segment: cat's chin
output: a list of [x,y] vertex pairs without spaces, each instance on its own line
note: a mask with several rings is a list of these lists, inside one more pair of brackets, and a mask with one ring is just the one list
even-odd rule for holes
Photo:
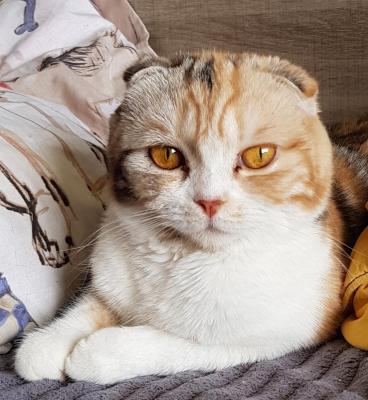
[[198,231],[193,231],[189,230],[183,231],[179,229],[171,228],[167,229],[163,235],[162,232],[159,236],[161,241],[180,240],[181,243],[186,242],[199,248],[213,252],[221,249],[226,248],[234,242],[234,236],[230,233],[217,228],[211,227]]
[[216,228],[210,227],[203,231],[194,233],[192,235],[188,235],[191,241],[192,241],[204,249],[212,251],[220,250],[228,246],[232,243],[234,239],[231,234]]

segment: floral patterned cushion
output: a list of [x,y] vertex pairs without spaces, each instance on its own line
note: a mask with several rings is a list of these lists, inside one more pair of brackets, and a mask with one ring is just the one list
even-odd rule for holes
[[57,309],[64,304],[79,283],[86,278],[86,258],[104,206],[106,174],[106,162],[103,144],[89,129],[64,107],[29,96],[6,90],[0,90],[0,274],[0,347],[0,351],[8,350],[10,342],[32,321],[37,324],[43,323],[52,317]]

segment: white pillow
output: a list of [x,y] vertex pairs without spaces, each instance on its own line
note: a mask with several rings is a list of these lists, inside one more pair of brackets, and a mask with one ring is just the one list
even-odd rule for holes
[[[43,323],[51,318],[85,276],[86,251],[74,251],[74,257],[72,249],[81,245],[97,228],[100,215],[104,207],[104,191],[106,179],[106,170],[104,147],[77,118],[64,107],[28,96],[0,89],[0,271],[6,279],[14,295],[24,303],[32,319],[37,323]],[[8,296],[4,297],[0,291],[0,347],[1,339],[10,336],[1,332],[7,326],[1,318],[11,313]],[[17,335],[24,328],[19,328]]]
[[3,0],[0,4],[1,23],[0,28],[0,79],[6,81],[35,72],[46,55],[55,57],[76,46],[84,46],[89,45],[109,31],[116,29],[112,23],[101,17],[89,0]]

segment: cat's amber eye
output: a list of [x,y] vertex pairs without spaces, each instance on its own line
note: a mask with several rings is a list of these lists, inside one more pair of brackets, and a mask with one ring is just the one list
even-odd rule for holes
[[171,170],[179,167],[184,164],[184,158],[182,154],[176,149],[172,147],[166,146],[154,146],[149,149],[149,153],[151,158],[155,164],[159,167],[163,169]]
[[246,167],[253,169],[259,169],[265,167],[270,164],[273,160],[276,154],[276,146],[271,144],[263,144],[265,145],[260,145],[248,148],[242,152],[241,156],[242,160]]

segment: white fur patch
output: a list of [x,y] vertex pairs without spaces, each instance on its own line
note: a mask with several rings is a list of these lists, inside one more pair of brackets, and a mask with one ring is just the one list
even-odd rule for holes
[[313,98],[309,98],[303,99],[298,101],[297,105],[308,114],[314,116],[318,114],[320,110],[319,109],[318,104],[315,98],[315,96],[311,97]]

